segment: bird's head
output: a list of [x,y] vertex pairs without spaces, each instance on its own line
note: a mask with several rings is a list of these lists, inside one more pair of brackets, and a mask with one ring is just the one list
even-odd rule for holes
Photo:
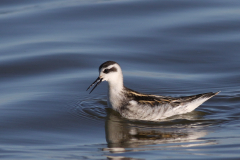
[[103,81],[108,81],[109,84],[118,85],[122,85],[123,78],[122,73],[121,66],[120,68],[119,64],[113,61],[107,61],[100,65],[99,70],[99,77],[89,86],[87,90],[93,86],[94,85],[95,85],[93,89],[89,92],[91,93],[96,87],[98,85]]

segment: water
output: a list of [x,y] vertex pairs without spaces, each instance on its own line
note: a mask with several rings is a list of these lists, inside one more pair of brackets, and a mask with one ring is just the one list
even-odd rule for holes
[[[3,0],[0,6],[0,121],[0,159],[132,159],[239,159],[240,139],[240,76],[239,72],[240,68],[240,2],[236,0],[226,1],[217,0],[203,1],[181,1],[101,0],[35,1],[31,0],[17,1],[11,1]],[[211,99],[192,112],[184,115],[175,116],[159,122],[131,121],[123,118],[106,105],[107,83],[103,83],[99,86],[89,95],[86,91],[87,87],[97,78],[99,65],[108,60],[114,60],[121,65],[123,71],[125,86],[140,92],[170,96],[182,96],[208,92],[222,91],[219,95]]]

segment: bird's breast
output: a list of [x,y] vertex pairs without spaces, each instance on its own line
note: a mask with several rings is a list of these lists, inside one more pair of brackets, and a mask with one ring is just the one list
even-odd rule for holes
[[119,111],[122,106],[124,103],[124,99],[125,99],[121,93],[116,93],[113,91],[109,91],[108,100],[108,105],[112,108],[117,111]]

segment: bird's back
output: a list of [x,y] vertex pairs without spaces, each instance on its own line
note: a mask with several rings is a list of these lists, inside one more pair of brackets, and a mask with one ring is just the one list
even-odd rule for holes
[[191,96],[179,97],[175,98],[175,97],[160,96],[156,95],[144,94],[134,91],[125,87],[125,91],[126,101],[127,103],[124,104],[120,110],[120,114],[121,114],[125,117],[131,119],[153,120],[161,119],[175,115],[190,112],[197,108],[201,104],[215,95],[219,93],[220,92],[212,93],[212,92],[195,95]]

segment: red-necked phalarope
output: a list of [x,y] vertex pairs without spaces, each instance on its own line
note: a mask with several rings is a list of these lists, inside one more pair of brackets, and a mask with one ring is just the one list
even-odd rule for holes
[[218,94],[219,92],[214,93],[212,92],[195,95],[191,96],[181,97],[176,98],[163,96],[144,94],[134,91],[125,87],[123,83],[123,78],[122,71],[118,63],[112,61],[108,61],[104,63],[99,67],[99,77],[89,86],[87,90],[95,85],[93,89],[92,89],[90,93],[103,81],[108,81],[109,86],[108,97],[108,105],[118,112],[124,117],[129,119],[148,120],[152,121],[166,118],[175,115],[187,113],[192,111],[207,100],[214,96]]

